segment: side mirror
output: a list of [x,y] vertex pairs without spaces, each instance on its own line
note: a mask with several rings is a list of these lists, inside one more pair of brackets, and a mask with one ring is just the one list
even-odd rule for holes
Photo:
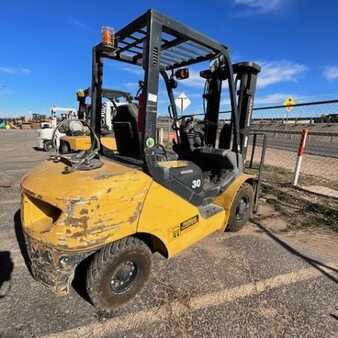
[[178,69],[175,73],[175,75],[176,79],[181,80],[183,80],[189,78],[189,69],[187,68],[180,68],[182,69]]

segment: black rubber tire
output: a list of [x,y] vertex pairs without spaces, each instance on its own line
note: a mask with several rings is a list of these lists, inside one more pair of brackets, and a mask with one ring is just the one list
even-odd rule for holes
[[[228,225],[226,231],[236,232],[242,229],[249,220],[252,214],[253,205],[254,191],[252,185],[248,183],[243,183],[237,193],[230,211],[230,217]],[[243,214],[239,214],[239,210],[240,204],[244,199],[247,204],[247,208],[243,212]]]
[[[134,237],[128,237],[115,242],[103,248],[95,254],[87,270],[87,290],[89,297],[93,304],[100,313],[110,315],[114,309],[130,300],[143,288],[149,277],[151,269],[151,251],[147,245],[142,241]],[[126,290],[120,293],[114,293],[111,286],[111,282],[113,274],[122,263],[132,261],[136,267],[136,272],[131,283]]]
[[68,143],[61,140],[59,148],[59,153],[62,154],[66,154],[70,153],[71,150],[70,147]]

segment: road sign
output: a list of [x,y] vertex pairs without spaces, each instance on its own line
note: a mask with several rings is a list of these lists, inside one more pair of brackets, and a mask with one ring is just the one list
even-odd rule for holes
[[175,99],[175,103],[178,109],[180,109],[181,113],[188,108],[191,103],[191,100],[184,94],[186,93],[182,93]]
[[284,107],[285,105],[286,109],[288,112],[292,110],[294,105],[295,105],[295,101],[292,97],[288,97],[284,102]]

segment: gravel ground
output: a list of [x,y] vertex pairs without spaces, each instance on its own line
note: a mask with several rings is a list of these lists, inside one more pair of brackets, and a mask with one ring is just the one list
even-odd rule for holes
[[40,160],[46,157],[45,153],[33,150],[35,132],[30,130],[14,131],[0,131],[1,156],[0,213],[0,286],[0,337],[135,337],[234,337],[263,337],[280,336],[333,337],[338,336],[338,294],[337,281],[338,258],[337,233],[314,225],[310,230],[288,231],[287,221],[270,205],[262,201],[258,213],[249,225],[237,234],[215,233],[174,258],[166,260],[155,254],[151,278],[143,292],[127,305],[117,310],[113,317],[108,319],[100,317],[84,296],[80,278],[67,297],[57,297],[31,277],[20,251],[20,222],[18,217],[19,203],[19,182],[22,174]]

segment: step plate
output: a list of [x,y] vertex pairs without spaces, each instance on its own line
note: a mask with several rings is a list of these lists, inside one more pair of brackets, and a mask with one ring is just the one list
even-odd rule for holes
[[208,205],[198,207],[200,214],[203,218],[208,218],[220,212],[224,212],[224,208],[218,205],[211,203],[210,204],[206,204]]

